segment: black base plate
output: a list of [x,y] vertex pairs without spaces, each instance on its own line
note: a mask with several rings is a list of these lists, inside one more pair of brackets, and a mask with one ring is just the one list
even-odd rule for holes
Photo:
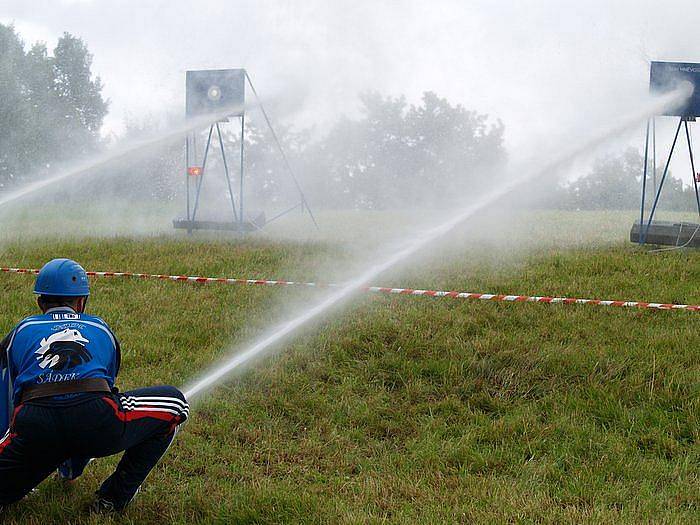
[[[645,243],[655,245],[679,246],[700,247],[700,225],[695,223],[686,222],[680,221],[676,222],[668,221],[653,221],[645,235]],[[640,229],[640,222],[636,221],[633,225],[630,234],[630,241],[636,243],[640,243],[640,232],[646,231],[646,222]]]
[[233,231],[234,232],[251,232],[259,230],[264,225],[259,225],[249,221],[239,222],[205,221],[197,220],[193,221],[185,219],[173,219],[173,225],[175,229],[184,229],[190,232],[197,230]]

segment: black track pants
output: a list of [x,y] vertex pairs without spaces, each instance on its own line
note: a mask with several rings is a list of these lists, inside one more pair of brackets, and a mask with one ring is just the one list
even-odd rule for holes
[[116,470],[99,488],[100,495],[112,501],[119,510],[129,503],[149,473],[166,451],[174,437],[177,427],[188,418],[189,408],[182,393],[174,387],[158,386],[117,394],[91,394],[78,404],[67,406],[51,406],[49,401],[44,399],[21,405],[15,409],[13,420],[7,435],[0,440],[0,505],[6,505],[21,499],[64,462],[71,460],[75,475],[80,473],[90,459],[125,452]]

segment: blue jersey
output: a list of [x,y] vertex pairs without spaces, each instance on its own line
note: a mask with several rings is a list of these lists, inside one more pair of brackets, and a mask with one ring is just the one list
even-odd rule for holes
[[45,314],[24,318],[0,344],[0,437],[8,425],[11,408],[25,386],[95,378],[105,379],[112,388],[120,367],[120,352],[119,343],[105,322],[98,317],[76,313],[68,307],[51,308]]

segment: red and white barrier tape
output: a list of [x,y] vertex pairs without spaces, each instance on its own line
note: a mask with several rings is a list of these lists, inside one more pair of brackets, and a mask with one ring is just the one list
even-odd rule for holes
[[[693,305],[631,301],[585,299],[579,298],[538,296],[487,294],[466,292],[426,290],[405,288],[394,288],[370,286],[364,287],[363,291],[377,293],[418,296],[441,297],[509,302],[528,302],[552,304],[579,304],[661,310],[679,310],[700,311],[700,305]],[[324,284],[320,283],[257,279],[219,278],[193,276],[152,274],[125,272],[103,272],[87,271],[88,276],[95,277],[120,277],[192,282],[274,286],[291,286],[324,288],[342,286],[338,284]],[[22,274],[38,274],[39,270],[31,269],[0,267],[0,272]]]

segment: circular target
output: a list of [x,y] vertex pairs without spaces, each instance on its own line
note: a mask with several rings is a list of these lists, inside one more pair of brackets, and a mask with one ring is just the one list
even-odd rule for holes
[[208,89],[207,96],[208,98],[213,101],[218,101],[221,97],[221,90],[219,86],[213,85]]

